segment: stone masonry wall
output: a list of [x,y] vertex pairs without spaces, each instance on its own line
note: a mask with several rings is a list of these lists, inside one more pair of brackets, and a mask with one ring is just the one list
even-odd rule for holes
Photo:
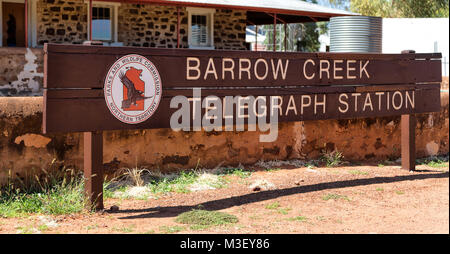
[[[177,8],[173,6],[165,6],[145,4],[131,4],[121,3],[118,9],[118,25],[117,29],[119,42],[123,42],[124,46],[158,47],[163,48],[176,48],[177,42]],[[37,4],[37,23],[38,44],[42,45],[47,42],[58,43],[72,43],[79,44],[87,39],[87,4],[80,0],[39,0]],[[214,43],[216,49],[242,50],[246,50],[245,44],[246,12],[235,10],[217,9],[214,18]],[[188,14],[185,7],[180,8],[180,45],[183,49],[188,47]]]
[[[177,48],[177,33],[176,29],[177,23],[177,7],[167,6],[132,4],[126,4],[122,3],[119,7],[118,22],[118,38],[119,42],[123,42],[125,47],[126,46],[158,47],[163,48]],[[181,38],[180,42],[180,46],[187,49],[188,43],[188,29],[187,14],[185,8],[180,9],[180,34]]]
[[[123,4],[119,7],[118,24],[118,40],[126,46],[160,47],[163,48],[176,48],[177,44],[177,33],[176,29],[177,23],[177,8],[169,6],[130,4]],[[215,49],[236,50],[246,50],[245,44],[246,16],[246,12],[233,10],[217,9],[214,18],[214,43]],[[188,14],[185,7],[180,8],[180,47],[184,48],[188,48]]]
[[245,42],[246,32],[246,12],[244,11],[222,9],[220,10],[216,10],[214,17],[214,43],[215,49],[238,50],[246,50]]
[[37,41],[38,45],[42,45],[47,42],[58,43],[70,43],[79,44],[87,39],[87,4],[82,1],[84,0],[39,0],[37,3]]

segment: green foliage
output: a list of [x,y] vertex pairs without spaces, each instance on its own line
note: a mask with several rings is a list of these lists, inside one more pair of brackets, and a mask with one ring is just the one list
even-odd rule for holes
[[267,205],[266,206],[265,208],[268,209],[276,209],[280,207],[280,206],[279,202],[275,202]]
[[113,230],[116,231],[123,233],[130,233],[134,231],[134,229],[135,225],[133,223],[133,225],[118,227],[113,227]]
[[182,171],[178,176],[173,179],[170,179],[166,177],[156,179],[152,181],[148,186],[153,193],[162,193],[173,192],[186,193],[190,192],[188,186],[194,183],[198,177],[197,173],[193,171]]
[[306,167],[309,169],[313,169],[317,167],[318,166],[316,162],[312,161],[308,162],[305,164],[305,168]]
[[[155,194],[154,197],[172,192],[185,193],[204,188],[205,189],[212,188],[217,189],[226,187],[229,180],[224,176],[229,175],[235,175],[241,178],[248,178],[252,173],[242,168],[230,168],[226,169],[222,169],[214,173],[209,173],[196,170],[183,171],[179,173],[165,174],[155,173],[148,171],[137,174],[131,173],[134,175],[138,175],[138,177],[129,177],[130,171],[128,171],[119,178],[109,182],[104,182],[104,198],[129,198],[148,199],[148,194],[141,196],[143,197],[129,196],[127,193],[132,186],[144,187],[148,189],[148,193]],[[133,179],[137,179],[142,182],[139,184]],[[130,184],[129,178],[132,180]]]
[[359,170],[352,170],[348,171],[350,174],[355,175],[368,175],[368,172],[363,171]]
[[143,178],[143,175],[151,172],[147,169],[143,168],[138,168],[136,167],[131,169],[127,168],[124,169],[124,173],[122,173],[122,175],[131,179],[134,184],[134,186],[144,186],[145,182]]
[[75,174],[73,170],[69,170],[59,169],[50,173],[44,170],[42,175],[33,179],[19,180],[21,179],[13,180],[10,176],[6,185],[1,187],[0,192],[0,217],[18,217],[25,216],[32,213],[58,215],[76,213],[83,211],[85,206],[85,198],[83,194],[84,182],[80,174]]
[[437,160],[439,161],[430,161],[427,165],[434,168],[441,168],[448,167],[448,162]]
[[344,195],[334,194],[328,194],[322,197],[322,199],[326,201],[332,199],[334,200],[343,199],[348,201],[349,199],[348,197]]
[[282,208],[280,206],[279,202],[275,202],[270,204],[269,204],[264,208],[271,210],[275,210],[279,213],[285,215],[289,213],[292,209],[288,207]]
[[293,209],[286,207],[288,208],[280,208],[278,209],[278,213],[285,215],[289,213],[288,212],[292,210]]
[[[329,0],[330,5],[336,8],[348,10],[367,16],[374,16],[388,18],[426,18],[449,17],[449,0]],[[328,22],[311,22],[307,23],[288,24],[287,35],[287,51],[317,52],[320,47],[319,36],[328,32]],[[276,35],[275,48],[276,51],[285,51],[285,46],[284,42],[285,34],[285,29],[280,25],[275,30]],[[273,50],[273,34],[274,32],[273,25],[265,25],[261,27],[265,32],[266,39],[264,43],[267,45],[267,50]],[[317,0],[309,0],[306,2],[317,3]],[[280,24],[279,20],[276,24]]]
[[350,0],[350,10],[354,12],[359,13],[366,16],[387,17],[397,17],[400,15],[397,10],[394,6],[393,2],[389,0]]
[[297,45],[297,51],[306,52],[315,52],[319,51],[320,46],[319,37],[321,34],[325,34],[327,32],[328,28],[327,23],[325,22],[312,22],[310,23],[306,23],[300,24],[300,28],[301,34],[298,40]]
[[114,195],[114,190],[111,186],[112,181],[106,181],[106,179],[103,183],[103,198],[105,199],[112,198]]
[[376,16],[388,18],[426,18],[449,17],[449,0],[330,0],[331,4],[339,7],[350,6],[350,10],[366,16]]
[[410,18],[417,17],[449,17],[449,0],[405,0],[403,1],[396,1],[397,7],[403,15],[401,16]]
[[31,226],[19,226],[17,227],[16,227],[18,235],[19,234],[31,234],[39,232],[33,227]]
[[265,169],[265,171],[270,172],[281,170],[281,168],[269,168]]
[[326,164],[327,167],[334,167],[340,165],[344,157],[341,152],[340,152],[336,150],[332,151],[333,152],[327,151],[325,150],[323,153],[322,159]]
[[214,211],[210,211],[198,209],[195,209],[188,212],[185,212],[178,215],[175,221],[179,223],[200,226],[212,226],[223,225],[233,223],[237,223],[238,221],[237,217],[233,215],[221,212]]
[[309,219],[308,218],[304,216],[297,216],[295,217],[286,219],[289,221],[305,222]]
[[225,168],[220,171],[220,175],[233,175],[237,176],[241,178],[247,178],[251,176],[252,172],[244,169],[245,168]]
[[426,165],[430,167],[437,168],[448,168],[449,166],[448,161],[449,163],[449,159],[448,155],[446,156],[433,156],[416,160],[417,165],[418,164],[422,164]]
[[[275,30],[276,35],[275,42],[276,51],[283,51],[285,50],[290,51],[313,52],[317,52],[320,47],[319,36],[327,33],[328,29],[328,22],[314,22],[312,19],[311,22],[301,23],[297,23],[287,24],[287,29],[286,33],[284,27],[278,20],[277,22],[277,26]],[[273,25],[264,25],[262,28],[265,32],[266,39],[264,43],[267,45],[267,50],[273,50],[274,39],[273,36],[274,32]],[[309,0],[305,2],[317,3],[317,0]],[[285,36],[287,41],[285,49],[285,45],[284,40]]]

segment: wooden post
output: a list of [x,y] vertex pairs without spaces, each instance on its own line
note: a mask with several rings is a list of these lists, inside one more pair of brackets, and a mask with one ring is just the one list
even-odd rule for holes
[[[415,149],[415,136],[416,118],[414,114],[407,114],[401,116],[401,162],[402,168],[407,170],[414,171],[415,169],[416,152]],[[416,52],[412,50],[405,50],[400,53],[405,54],[412,54]]]
[[415,158],[416,160],[415,151],[415,134],[416,118],[414,114],[410,114],[406,115],[401,115],[401,154],[402,168],[407,170],[414,171],[415,169]]
[[95,210],[99,210],[103,209],[103,151],[103,139],[101,131],[95,131],[93,132],[84,132],[84,168],[85,186],[85,190],[86,196],[88,200],[88,208],[94,208]]

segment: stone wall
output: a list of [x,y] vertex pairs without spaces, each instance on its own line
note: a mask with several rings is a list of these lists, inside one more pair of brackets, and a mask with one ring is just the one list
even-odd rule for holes
[[[168,6],[130,4],[124,4],[122,3],[119,8],[118,23],[118,40],[126,46],[160,47],[163,48],[176,48],[177,44],[177,33],[176,29],[177,23],[177,8]],[[246,12],[233,10],[217,9],[214,15],[214,43],[215,49],[234,50],[246,50],[245,42],[246,28]],[[184,48],[188,48],[188,14],[185,7],[180,7],[180,47]]]
[[[258,143],[260,132],[175,132],[169,129],[130,130],[126,131],[104,131],[104,168],[109,175],[119,168],[146,167],[154,170],[167,171],[185,168],[193,168],[197,166],[211,168],[221,165],[253,164],[259,160],[315,159],[321,156],[323,151],[336,149],[344,154],[344,160],[372,162],[389,159],[394,160],[400,157],[400,117],[386,117],[346,120],[327,120],[284,123],[280,124],[279,137],[275,143]],[[5,181],[10,171],[13,176],[22,176],[57,165],[81,169],[83,158],[83,139],[81,133],[43,135],[41,131],[42,117],[42,97],[0,97],[0,182]],[[441,112],[417,115],[416,148],[418,157],[449,153],[449,92],[441,92]]]
[[37,41],[38,45],[42,45],[47,42],[58,43],[70,43],[79,44],[87,39],[87,4],[82,1],[84,0],[39,0],[37,3]]
[[[126,4],[122,3],[118,8],[119,9],[118,20],[118,40],[124,43],[124,46],[160,47],[161,48],[177,48],[177,33],[176,29],[177,23],[177,7],[165,6],[137,4]],[[188,42],[187,33],[188,29],[187,14],[185,8],[181,8],[180,13],[181,24],[180,27],[180,46],[184,48],[188,48]]]
[[246,50],[245,40],[246,34],[246,11],[218,9],[214,16],[214,43],[215,49],[245,50]]
[[[126,46],[156,47],[165,48],[176,48],[177,44],[177,8],[172,6],[165,6],[145,4],[133,4],[121,3],[118,9],[118,22],[117,26],[118,40]],[[38,45],[42,45],[47,42],[58,43],[72,43],[79,44],[87,39],[87,16],[87,4],[82,0],[39,0],[37,3],[37,23]],[[245,50],[246,11],[241,11],[217,9],[214,18],[214,43],[216,49]],[[180,7],[180,45],[183,49],[188,47],[188,15],[185,7]]]
[[42,49],[18,48],[12,48],[0,47],[0,96],[31,96],[42,95],[43,91],[43,53]]

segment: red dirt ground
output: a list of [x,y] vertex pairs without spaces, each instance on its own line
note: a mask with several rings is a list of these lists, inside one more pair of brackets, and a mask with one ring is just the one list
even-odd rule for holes
[[[398,166],[353,166],[309,169],[305,168],[283,169],[272,171],[259,171],[252,173],[251,177],[243,179],[236,176],[230,176],[232,181],[226,188],[188,193],[172,193],[159,199],[133,200],[106,199],[105,204],[106,209],[115,204],[121,208],[118,212],[88,213],[60,216],[46,216],[47,219],[56,221],[56,227],[42,227],[42,217],[32,215],[26,218],[0,218],[0,233],[167,233],[171,232],[186,233],[298,233],[302,234],[315,233],[440,233],[449,234],[449,171],[447,162],[447,168],[433,168],[423,165],[417,166],[418,172],[410,172],[403,170]],[[189,226],[175,222],[176,215],[197,207],[199,204],[205,209],[226,212],[236,216],[240,220],[235,224],[193,230]],[[254,191],[247,186],[256,179],[264,179],[273,183],[277,188],[270,190]],[[272,210],[266,206],[274,203],[280,205]],[[340,197],[326,200],[326,197]]]

